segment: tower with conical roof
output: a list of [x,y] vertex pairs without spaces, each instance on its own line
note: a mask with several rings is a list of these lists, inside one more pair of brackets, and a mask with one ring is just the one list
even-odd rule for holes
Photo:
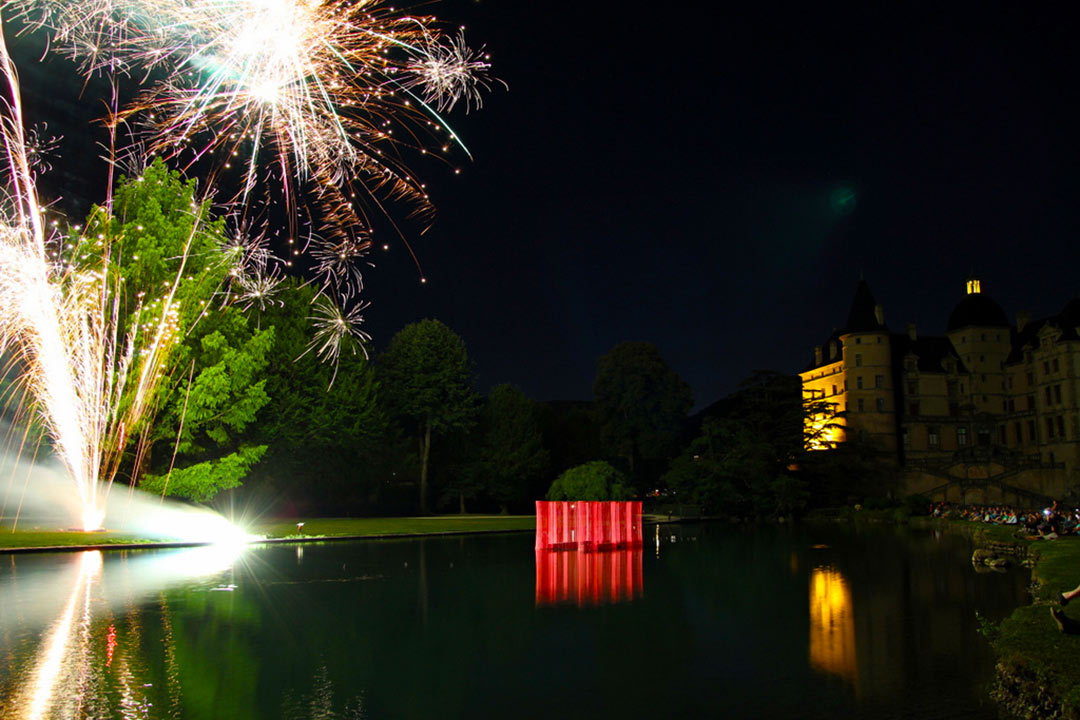
[[803,384],[804,397],[830,404],[835,415],[821,413],[811,424],[820,427],[831,423],[843,427],[827,434],[827,441],[819,444],[826,445],[844,441],[851,432],[871,441],[881,450],[896,451],[897,441],[892,356],[890,332],[885,322],[883,307],[877,303],[866,281],[862,278],[857,286],[845,326],[831,335],[824,345],[816,347],[813,363],[800,375]]

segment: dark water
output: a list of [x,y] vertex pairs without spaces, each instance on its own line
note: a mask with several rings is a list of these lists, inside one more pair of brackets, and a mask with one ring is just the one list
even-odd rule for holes
[[976,574],[969,561],[971,549],[965,538],[914,529],[823,527],[745,529],[709,525],[648,527],[643,551],[536,557],[531,534],[250,548],[238,557],[223,549],[0,556],[0,717],[185,718],[706,718],[969,718],[997,716],[985,690],[993,674],[993,656],[979,632],[977,614],[996,621],[1026,600],[1027,571]]

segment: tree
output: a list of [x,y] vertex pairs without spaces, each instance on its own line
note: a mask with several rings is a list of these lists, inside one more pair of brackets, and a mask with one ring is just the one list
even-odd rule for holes
[[598,360],[598,369],[594,384],[594,393],[606,443],[613,455],[626,459],[631,475],[635,473],[635,458],[662,459],[672,450],[680,434],[682,424],[692,404],[691,388],[664,362],[656,345],[644,342],[623,342]]
[[803,404],[799,378],[768,371],[759,371],[741,383],[739,391],[718,404],[723,410],[702,420],[700,433],[673,463],[662,479],[681,501],[699,504],[712,512],[744,517],[793,514],[805,506],[808,494],[806,481],[795,471],[805,454],[804,412],[819,410]]
[[526,498],[532,482],[544,474],[550,457],[544,447],[537,405],[518,388],[508,383],[492,388],[480,413],[480,466],[486,489],[504,513],[508,511],[509,504]]
[[270,449],[257,470],[260,478],[287,488],[290,495],[302,492],[305,497],[324,507],[365,504],[377,491],[376,477],[387,454],[388,417],[379,403],[379,387],[372,365],[358,346],[343,348],[332,384],[335,369],[307,351],[311,338],[309,315],[316,291],[310,286],[288,281],[280,288],[279,303],[268,307],[259,320],[274,327],[274,343],[268,355],[269,363],[266,373],[266,390],[271,399],[255,436]]
[[386,351],[379,360],[379,371],[391,413],[411,424],[419,444],[420,476],[419,508],[421,513],[428,513],[428,473],[432,436],[470,428],[476,415],[476,402],[472,387],[472,374],[463,340],[445,325],[437,320],[428,319],[408,325],[393,337]]
[[547,500],[613,501],[630,499],[634,496],[625,475],[608,463],[601,461],[594,461],[567,470],[553,482],[547,494]]
[[[253,463],[265,452],[265,447],[242,444],[242,433],[268,399],[261,377],[273,339],[273,329],[256,330],[236,307],[214,307],[216,294],[222,289],[231,269],[223,220],[210,218],[210,202],[197,202],[195,181],[185,181],[158,159],[135,178],[120,178],[111,210],[94,207],[80,237],[109,237],[110,271],[121,288],[117,310],[127,333],[160,322],[165,310],[164,296],[171,295],[178,341],[163,371],[164,378],[151,402],[158,411],[140,427],[126,428],[134,450],[132,475],[149,491],[206,500],[222,489],[236,486]],[[120,398],[122,407],[132,398]]]

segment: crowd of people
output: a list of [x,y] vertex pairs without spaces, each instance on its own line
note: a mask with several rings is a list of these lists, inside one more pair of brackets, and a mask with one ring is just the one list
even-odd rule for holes
[[958,519],[1000,525],[1016,525],[1018,530],[1031,537],[1040,537],[1046,539],[1052,539],[1063,536],[1080,534],[1080,509],[1064,509],[1055,500],[1051,505],[1040,510],[1019,510],[1008,505],[956,505],[946,502],[933,503],[931,510],[931,516],[952,519]]

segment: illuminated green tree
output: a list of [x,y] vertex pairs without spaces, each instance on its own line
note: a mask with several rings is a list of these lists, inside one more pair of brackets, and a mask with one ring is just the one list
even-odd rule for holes
[[163,295],[173,293],[174,307],[179,307],[178,334],[182,339],[173,351],[154,402],[157,410],[142,427],[127,428],[134,465],[132,475],[141,475],[141,484],[149,491],[206,501],[219,491],[238,485],[246,472],[265,453],[265,447],[243,443],[243,432],[268,400],[262,376],[273,341],[273,328],[256,329],[238,309],[214,306],[231,268],[227,254],[224,221],[211,216],[209,201],[197,202],[196,183],[169,169],[157,159],[137,177],[120,179],[110,213],[103,207],[94,207],[84,229],[72,230],[85,238],[107,237],[111,270],[121,288],[118,305],[126,332],[154,317]]
[[632,499],[634,493],[628,483],[626,476],[608,463],[601,461],[593,461],[567,470],[553,482],[547,494],[547,500],[615,501]]

